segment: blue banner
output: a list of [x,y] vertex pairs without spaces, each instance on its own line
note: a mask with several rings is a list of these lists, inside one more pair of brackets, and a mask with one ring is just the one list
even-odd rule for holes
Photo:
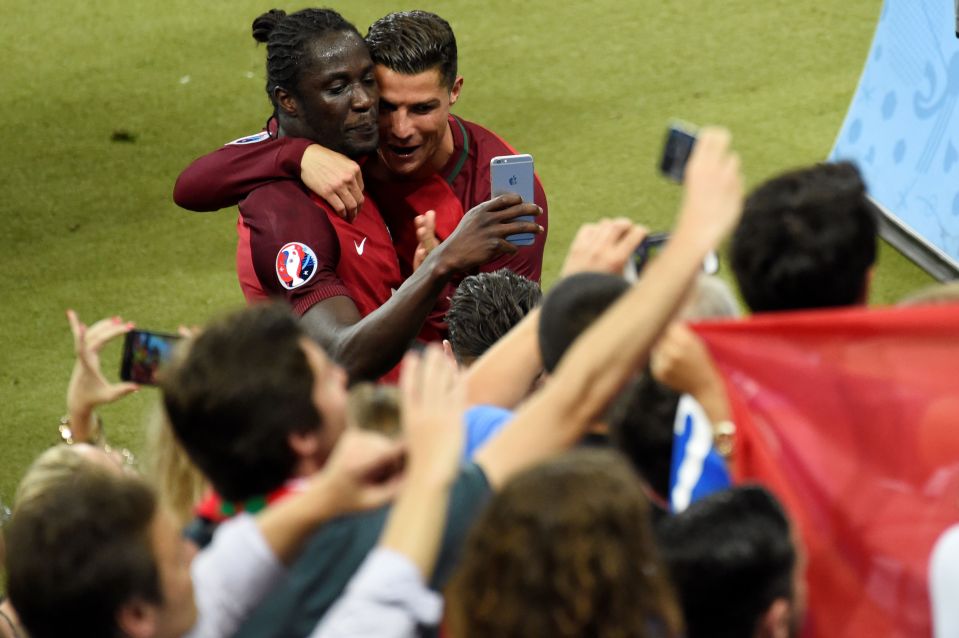
[[959,138],[954,116],[959,95],[959,40],[955,37],[956,18],[953,0],[885,0],[870,52],[856,92],[829,159],[834,160],[852,159],[862,171],[871,195],[889,220],[903,231],[903,235],[954,269],[959,270]]

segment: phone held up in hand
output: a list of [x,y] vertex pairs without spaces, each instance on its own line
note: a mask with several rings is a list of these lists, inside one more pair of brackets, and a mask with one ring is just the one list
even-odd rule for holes
[[[646,236],[634,252],[633,260],[635,272],[638,275],[648,263],[651,260],[657,255],[669,239],[670,235],[668,232],[655,232]],[[710,251],[703,260],[702,270],[705,274],[714,275],[718,273],[719,269],[719,259],[716,251]]]
[[125,335],[120,375],[122,380],[147,385],[157,385],[157,373],[173,354],[175,346],[182,338],[176,335],[160,333],[142,330],[132,330]]
[[672,121],[668,128],[660,164],[660,170],[665,177],[677,182],[682,182],[685,172],[685,168],[697,139],[696,127],[677,121]]
[[[492,158],[490,164],[491,186],[491,194],[493,198],[506,193],[512,193],[520,195],[524,203],[535,203],[534,194],[534,165],[532,156],[528,154],[500,156]],[[525,246],[533,244],[535,236],[531,233],[522,233],[509,236],[505,239],[515,245]],[[533,221],[533,216],[519,216],[516,220]]]

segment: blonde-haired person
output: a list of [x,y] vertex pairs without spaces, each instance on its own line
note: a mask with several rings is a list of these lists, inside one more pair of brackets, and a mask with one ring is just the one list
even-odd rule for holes
[[[135,460],[133,454],[124,449],[116,450],[107,445],[102,424],[95,411],[99,406],[116,401],[139,390],[139,385],[130,382],[110,383],[102,372],[99,353],[106,344],[134,329],[135,324],[116,317],[106,318],[88,326],[81,321],[74,310],[68,310],[67,315],[73,337],[76,359],[67,393],[68,416],[61,422],[61,438],[80,453],[86,455],[97,455],[86,444],[100,449],[132,472]],[[191,519],[193,507],[203,495],[205,481],[180,446],[174,436],[163,411],[157,403],[147,421],[147,436],[142,471],[156,491],[163,506],[173,513],[179,524],[184,525]],[[196,330],[181,327],[178,332],[184,337],[191,337]],[[69,459],[65,459],[63,471],[70,465]],[[63,457],[67,455],[66,451],[59,453]]]
[[147,435],[146,448],[143,457],[143,473],[157,493],[159,500],[175,517],[179,526],[184,528],[193,517],[196,504],[200,501],[208,487],[206,480],[192,462],[177,440],[174,434],[163,409],[157,403],[147,420]]
[[[137,385],[128,383],[112,384],[104,376],[100,368],[99,352],[107,342],[129,331],[134,326],[116,317],[102,320],[88,327],[81,322],[74,311],[68,309],[67,316],[73,336],[76,358],[67,391],[68,416],[60,420],[60,435],[64,443],[48,449],[34,460],[21,480],[16,491],[13,510],[42,498],[47,493],[73,481],[78,472],[93,471],[119,473],[124,471],[125,462],[133,458],[127,450],[115,451],[105,446],[102,427],[95,413],[96,406],[114,401],[137,390]],[[19,638],[27,636],[9,599],[5,598],[0,605],[0,638]]]

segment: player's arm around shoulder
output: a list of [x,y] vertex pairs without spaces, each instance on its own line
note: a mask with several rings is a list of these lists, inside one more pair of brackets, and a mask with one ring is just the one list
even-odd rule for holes
[[178,177],[174,186],[173,199],[178,206],[196,212],[214,211],[235,205],[259,186],[278,180],[298,179],[300,175],[300,163],[307,147],[312,143],[308,140],[288,137],[274,138],[265,131],[237,139],[193,161]]

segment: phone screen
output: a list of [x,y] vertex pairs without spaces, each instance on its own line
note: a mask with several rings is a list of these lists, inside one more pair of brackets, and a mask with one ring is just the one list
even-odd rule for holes
[[[522,155],[500,156],[492,158],[490,164],[491,186],[491,196],[495,197],[507,193],[514,193],[520,195],[525,203],[535,203],[534,192],[534,166],[532,156],[527,154]],[[535,241],[532,232],[508,236],[507,240],[516,245],[531,245]],[[533,216],[521,216],[516,219],[527,221],[533,221]]]
[[165,362],[169,360],[180,337],[173,335],[140,330],[133,330],[126,334],[120,373],[121,379],[141,384],[152,385],[157,385],[157,374]]
[[686,166],[696,141],[696,135],[692,128],[678,123],[672,123],[668,129],[660,165],[661,172],[667,177],[677,182],[682,182]]

